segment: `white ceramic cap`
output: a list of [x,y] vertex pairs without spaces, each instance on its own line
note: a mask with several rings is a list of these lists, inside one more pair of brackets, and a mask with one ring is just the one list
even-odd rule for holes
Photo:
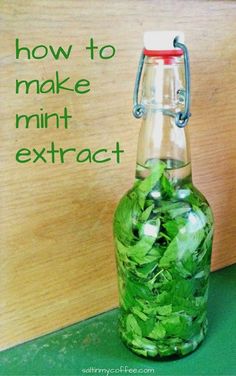
[[178,37],[179,42],[184,43],[184,33],[180,31],[146,31],[148,32],[144,32],[144,48],[147,50],[171,50],[175,49],[173,45],[173,41],[177,35]]

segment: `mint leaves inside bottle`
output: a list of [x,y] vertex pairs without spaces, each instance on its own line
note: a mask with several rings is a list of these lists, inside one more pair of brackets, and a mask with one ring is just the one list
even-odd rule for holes
[[135,353],[148,357],[166,357],[174,355],[182,356],[194,350],[205,336],[207,324],[206,317],[206,308],[213,230],[213,219],[210,207],[205,199],[194,187],[190,179],[176,180],[170,178],[166,163],[160,161],[148,166],[148,173],[145,178],[137,179],[133,187],[121,200],[116,210],[114,222],[114,232],[118,273],[120,304],[120,332],[123,340]]

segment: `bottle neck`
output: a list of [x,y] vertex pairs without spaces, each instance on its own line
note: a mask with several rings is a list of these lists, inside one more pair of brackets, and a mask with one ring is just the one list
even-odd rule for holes
[[137,168],[136,177],[142,178],[149,173],[149,169],[155,162],[161,160],[166,163],[167,177],[175,183],[181,184],[181,181],[188,179],[191,181],[191,168],[190,151],[187,128],[180,128],[176,126],[175,121],[174,114],[179,111],[183,111],[184,107],[185,94],[183,57],[171,57],[167,59],[159,57],[145,57],[143,81],[142,86],[142,104],[144,108],[144,114],[141,127],[138,144],[137,163]]

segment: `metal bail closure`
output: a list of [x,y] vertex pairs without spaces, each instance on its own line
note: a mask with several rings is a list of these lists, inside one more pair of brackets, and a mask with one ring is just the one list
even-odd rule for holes
[[175,118],[175,123],[178,127],[182,128],[186,126],[191,115],[190,110],[190,73],[189,56],[187,47],[182,43],[178,42],[178,37],[176,37],[173,42],[173,46],[182,49],[184,56],[185,79],[185,87],[186,85],[185,94],[185,107],[184,112],[179,111],[181,112],[176,113]]
[[145,56],[144,55],[144,50],[142,50],[142,51],[139,62],[138,69],[136,77],[134,90],[133,97],[133,113],[134,117],[139,118],[140,118],[143,116],[144,112],[144,108],[142,104],[138,102],[139,87],[141,78],[144,61]]
[[[185,87],[186,85],[185,94],[185,107],[184,112],[180,111],[174,114],[175,113],[170,112],[169,115],[175,118],[175,123],[178,127],[182,128],[186,126],[191,115],[190,110],[190,72],[189,59],[188,50],[185,44],[178,42],[178,37],[176,37],[173,42],[173,46],[179,48],[183,51],[184,57],[185,79]],[[133,113],[134,117],[138,118],[138,119],[142,117],[144,113],[144,106],[140,103],[138,98],[139,94],[139,88],[142,72],[145,57],[143,49],[140,58],[136,77],[134,90],[133,97]]]

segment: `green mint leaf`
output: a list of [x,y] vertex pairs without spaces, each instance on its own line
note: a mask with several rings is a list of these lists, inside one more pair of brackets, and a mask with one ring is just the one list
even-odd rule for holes
[[126,325],[127,331],[135,334],[139,336],[143,335],[142,334],[141,328],[139,326],[136,319],[135,318],[132,314],[129,314],[127,317],[126,321]]
[[163,339],[165,337],[166,333],[165,327],[162,324],[158,322],[159,323],[156,323],[153,329],[149,335],[148,336],[148,337],[156,340],[161,339]]
[[145,200],[147,196],[152,190],[154,187],[159,181],[163,173],[165,168],[165,164],[162,161],[158,162],[152,167],[150,175],[139,183],[140,184],[136,187],[136,191],[138,195],[138,198],[140,206],[143,210],[144,206]]

